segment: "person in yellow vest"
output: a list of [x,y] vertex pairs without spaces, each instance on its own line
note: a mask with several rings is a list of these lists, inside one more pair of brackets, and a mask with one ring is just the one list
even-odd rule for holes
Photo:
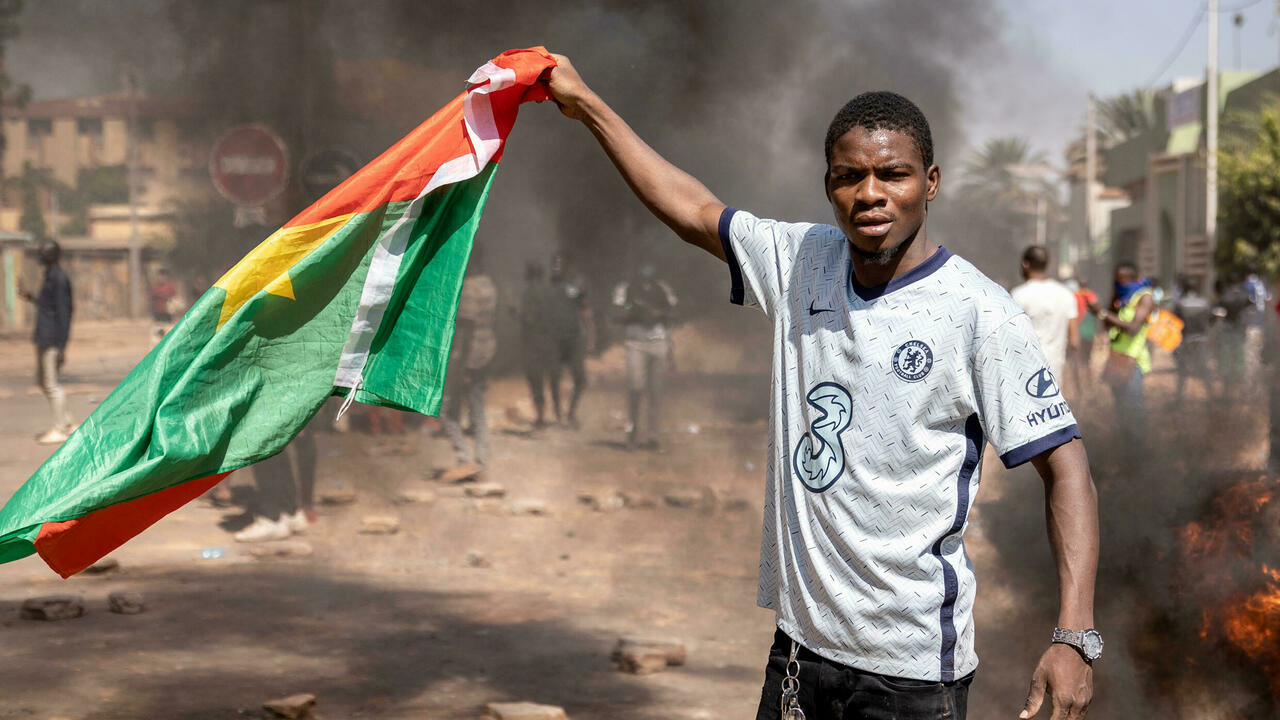
[[1118,420],[1124,432],[1137,439],[1143,437],[1145,422],[1145,408],[1143,386],[1143,376],[1151,370],[1151,357],[1147,342],[1148,321],[1157,307],[1151,285],[1139,276],[1137,269],[1132,263],[1123,262],[1116,266],[1114,277],[1114,298],[1110,309],[1094,308],[1099,320],[1109,333],[1111,356],[1109,364],[1132,368],[1127,381],[1111,383],[1116,404]]

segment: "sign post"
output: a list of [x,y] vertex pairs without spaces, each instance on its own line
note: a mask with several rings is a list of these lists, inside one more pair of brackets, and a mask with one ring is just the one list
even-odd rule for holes
[[214,185],[221,195],[235,205],[234,227],[245,227],[251,224],[267,224],[265,204],[280,194],[286,188],[288,177],[288,154],[285,144],[269,127],[259,124],[243,124],[228,130],[214,145],[210,160],[210,172]]

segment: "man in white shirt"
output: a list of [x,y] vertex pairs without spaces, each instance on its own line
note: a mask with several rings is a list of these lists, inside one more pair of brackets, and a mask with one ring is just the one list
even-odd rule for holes
[[1021,271],[1024,282],[1011,290],[1011,296],[1029,317],[1055,379],[1063,378],[1068,347],[1073,351],[1079,346],[1078,319],[1078,305],[1074,294],[1062,284],[1048,277],[1049,253],[1043,246],[1033,245],[1024,250],[1021,263]]
[[705,186],[658,155],[580,78],[566,57],[558,56],[547,85],[562,113],[585,124],[643,203],[679,236],[729,265],[732,302],[760,307],[774,325],[770,434],[758,602],[778,617],[756,719],[810,720],[964,718],[969,687],[977,661],[973,643],[974,577],[961,539],[980,480],[984,444],[990,439],[1006,466],[1032,462],[1045,482],[1049,533],[1060,582],[1058,623],[1035,671],[1021,718],[1036,715],[1048,690],[1056,718],[1082,719],[1092,694],[1092,661],[1101,654],[1101,639],[1092,627],[1098,540],[1096,493],[1073,416],[1055,386],[1027,317],[998,285],[927,237],[925,211],[941,183],[927,121],[913,103],[893,93],[863,93],[844,106],[827,131],[824,185],[837,225],[769,221],[725,206]]

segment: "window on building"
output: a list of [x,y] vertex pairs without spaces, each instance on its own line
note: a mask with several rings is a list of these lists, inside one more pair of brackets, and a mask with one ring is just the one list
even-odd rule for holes
[[27,126],[28,135],[35,137],[42,136],[48,136],[52,134],[52,120],[48,118],[32,118],[27,120]]
[[101,136],[103,132],[103,123],[101,118],[79,118],[77,121],[77,130],[80,135],[94,135]]

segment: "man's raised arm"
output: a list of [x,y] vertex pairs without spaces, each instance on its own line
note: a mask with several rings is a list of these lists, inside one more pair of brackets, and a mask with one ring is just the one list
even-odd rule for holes
[[684,240],[705,250],[721,260],[725,258],[717,226],[725,205],[694,177],[674,166],[650,147],[601,98],[588,88],[567,58],[560,55],[553,55],[559,65],[550,71],[549,91],[563,114],[584,123],[597,139],[626,182],[649,210]]

